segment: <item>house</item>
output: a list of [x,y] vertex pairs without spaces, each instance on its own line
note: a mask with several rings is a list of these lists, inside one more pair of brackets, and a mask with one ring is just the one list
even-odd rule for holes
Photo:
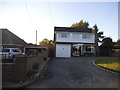
[[24,47],[28,46],[27,45],[27,44],[24,40],[20,38],[16,35],[7,29],[6,28],[2,28],[1,30],[0,28],[0,48],[21,48],[19,49],[24,50]]
[[77,56],[90,55],[94,55],[95,53],[95,31],[90,28],[87,29],[83,28],[79,28],[63,27],[54,27],[54,39],[55,45],[56,49],[55,47],[56,55],[54,56],[59,57],[68,57]]
[[120,40],[117,40],[117,42],[114,42],[112,49],[112,56],[118,57],[119,59],[120,55]]

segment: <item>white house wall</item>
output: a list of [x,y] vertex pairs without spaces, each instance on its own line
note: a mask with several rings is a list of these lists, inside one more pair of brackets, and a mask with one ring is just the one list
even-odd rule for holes
[[[72,32],[57,32],[56,35],[56,42],[72,42],[85,43],[96,43],[94,41],[95,35],[92,33],[86,33]],[[61,38],[60,35],[61,33],[65,33],[69,36],[66,38]],[[82,36],[83,34],[87,35],[91,35],[91,38],[83,39]]]

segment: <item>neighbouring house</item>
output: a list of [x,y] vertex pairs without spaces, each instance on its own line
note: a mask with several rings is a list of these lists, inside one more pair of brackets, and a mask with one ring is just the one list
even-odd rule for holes
[[112,48],[112,56],[115,56],[120,57],[120,40],[117,40],[117,42],[114,42],[114,44]]
[[95,55],[95,31],[90,28],[86,29],[82,28],[78,28],[64,27],[54,27],[54,38],[56,55],[54,56],[59,57],[66,57],[79,56],[94,55]]
[[28,46],[27,45],[27,44],[24,40],[20,38],[16,35],[7,29],[6,28],[2,28],[1,30],[0,28],[0,39],[1,37],[0,43],[0,47],[3,48],[19,48],[24,51],[24,47]]
[[[6,59],[0,59],[0,61],[4,61],[5,62],[0,62],[0,63],[2,67],[0,71],[1,71],[0,73],[2,73],[2,78],[1,76],[0,80],[2,80],[2,88],[16,88],[25,86],[29,84],[35,80],[36,76],[37,78],[40,73],[42,69],[43,71],[43,67],[46,66],[47,63],[49,59],[48,56],[48,48],[47,46],[33,45],[29,45],[23,40],[16,35],[12,33],[12,32],[7,29],[0,29],[0,49],[5,48],[18,48],[22,50],[25,54],[16,55],[15,57],[15,61],[13,61],[9,59],[8,60]],[[29,83],[25,83],[27,82],[29,81]]]

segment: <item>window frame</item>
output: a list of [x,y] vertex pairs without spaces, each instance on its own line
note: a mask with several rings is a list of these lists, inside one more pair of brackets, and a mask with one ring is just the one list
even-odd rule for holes
[[90,34],[82,34],[82,39],[91,39],[92,35]]

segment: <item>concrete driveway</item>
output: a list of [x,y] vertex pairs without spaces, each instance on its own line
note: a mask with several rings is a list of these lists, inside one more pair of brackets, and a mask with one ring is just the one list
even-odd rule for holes
[[[44,73],[42,78],[41,79],[41,75],[38,79],[28,86],[25,88],[118,88],[118,75],[99,69],[93,65],[92,61],[99,58],[97,57],[71,57],[73,58],[65,59],[55,59],[57,58],[51,59],[51,60],[48,64],[47,68],[45,69],[45,73]],[[105,58],[104,56],[103,58]]]

